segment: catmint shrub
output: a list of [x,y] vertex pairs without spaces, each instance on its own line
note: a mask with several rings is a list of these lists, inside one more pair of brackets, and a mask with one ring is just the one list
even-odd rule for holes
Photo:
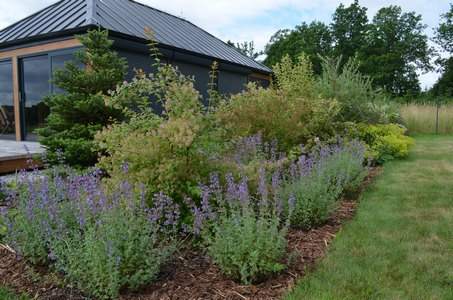
[[80,175],[72,174],[62,177],[57,173],[51,176],[45,173],[20,174],[17,184],[17,188],[12,195],[9,212],[2,212],[7,223],[7,231],[6,242],[28,260],[35,264],[46,264],[65,275],[68,281],[90,295],[100,299],[115,299],[123,288],[135,290],[155,279],[161,267],[170,257],[175,249],[177,226],[180,222],[179,208],[171,198],[162,193],[153,196],[153,205],[148,208],[145,204],[146,194],[143,186],[136,187],[125,181],[120,182],[114,189],[107,192],[101,181],[100,172],[96,170]]
[[159,233],[158,228],[151,223],[147,215],[134,211],[129,208],[118,207],[118,208],[106,211],[100,214],[97,221],[88,225],[83,235],[77,235],[61,243],[56,243],[52,253],[55,257],[58,270],[63,272],[69,280],[81,289],[100,299],[116,299],[121,288],[135,290],[152,281],[156,278],[162,265],[169,259],[175,248],[174,240],[168,238]]
[[[268,185],[262,185],[258,193],[252,194],[249,189],[249,183],[246,177],[242,177],[237,183],[231,174],[227,174],[225,180],[227,185],[222,189],[219,184],[219,178],[211,175],[211,185],[202,187],[203,193],[201,207],[194,207],[194,232],[200,234],[207,245],[207,253],[222,272],[231,278],[245,284],[255,283],[265,279],[269,276],[285,269],[284,258],[286,251],[287,243],[286,239],[287,227],[282,221],[277,208],[282,204],[277,204],[271,199],[272,191],[268,191]],[[215,210],[210,204],[215,203]]]
[[285,238],[286,232],[285,228],[281,229],[278,217],[264,216],[257,216],[250,208],[245,208],[241,211],[234,211],[228,215],[222,215],[214,226],[214,232],[213,236],[208,238],[208,253],[213,260],[220,268],[224,274],[244,284],[250,284],[265,279],[271,274],[279,272],[285,269],[282,259],[286,252],[287,242]]
[[281,197],[288,197],[292,194],[295,198],[294,208],[289,219],[292,226],[297,228],[308,229],[324,223],[337,207],[338,201],[344,192],[354,190],[362,182],[367,172],[364,162],[365,158],[365,149],[364,145],[357,141],[340,141],[340,143],[335,145],[327,145],[321,146],[308,156],[301,156],[298,161],[291,166],[287,181],[282,186],[280,192]]

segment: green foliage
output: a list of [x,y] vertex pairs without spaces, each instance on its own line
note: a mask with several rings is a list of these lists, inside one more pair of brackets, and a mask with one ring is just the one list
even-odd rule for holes
[[363,166],[364,160],[364,146],[356,141],[351,141],[340,147],[324,148],[312,162],[307,162],[314,165],[303,172],[303,176],[290,178],[283,186],[280,191],[281,198],[287,199],[290,197],[295,197],[294,207],[291,214],[290,219],[291,226],[298,228],[307,229],[323,224],[337,207],[341,195],[345,192],[354,191],[362,182],[367,173],[367,169]]
[[352,59],[367,46],[367,35],[369,27],[367,13],[367,8],[360,5],[358,0],[355,0],[349,7],[345,7],[344,4],[340,4],[337,8],[333,16],[333,20],[331,26],[332,35],[335,42],[334,51],[334,56],[344,58],[343,64]]
[[349,60],[341,69],[341,58],[337,59],[323,58],[323,71],[322,75],[317,83],[317,89],[322,97],[328,99],[334,99],[338,101],[340,105],[339,120],[345,122],[387,123],[387,122],[394,121],[399,118],[397,109],[389,103],[385,96],[380,92],[375,90],[372,85],[372,80],[367,76],[362,75],[359,70],[359,66],[355,60]]
[[[416,137],[416,144],[409,160],[388,162],[383,173],[375,179],[372,185],[361,197],[354,220],[346,224],[330,245],[329,254],[318,263],[315,270],[311,271],[283,299],[287,300],[378,299],[448,299],[452,297],[451,274],[453,241],[452,237],[453,219],[452,199],[453,191],[453,162],[452,158],[453,140],[451,135],[445,136],[426,135]],[[436,242],[430,242],[434,236]]]
[[332,52],[332,42],[333,40],[328,26],[321,22],[313,22],[309,24],[304,22],[292,30],[280,30],[274,34],[266,48],[265,52],[267,56],[264,63],[269,66],[273,66],[278,63],[287,55],[294,61],[295,61],[303,54],[307,55],[312,65],[314,73],[318,75],[321,74],[321,61],[318,55],[325,56],[329,56]]
[[431,90],[432,95],[438,97],[440,96],[453,97],[453,57],[448,58],[450,59],[445,60],[442,65],[443,73],[434,85]]
[[[415,95],[421,91],[416,70],[431,71],[430,60],[433,54],[433,50],[428,43],[428,37],[424,31],[426,27],[422,22],[422,18],[414,12],[403,12],[400,6],[391,6],[381,8],[370,23],[367,16],[367,8],[360,5],[358,0],[356,0],[349,6],[340,4],[333,15],[332,23],[328,26],[319,22],[314,22],[309,25],[303,23],[292,30],[287,29],[277,31],[266,47],[267,58],[265,63],[270,66],[276,65],[286,54],[294,61],[304,52],[308,56],[313,66],[314,72],[318,75],[322,73],[322,59],[318,56],[327,57],[343,57],[344,61],[339,61],[340,70],[350,59],[358,58],[359,67],[361,72],[373,79],[373,86],[383,89],[394,96]],[[445,22],[441,24],[438,30],[437,40],[444,45],[449,41],[448,31],[450,27],[449,14],[444,15]]]
[[239,281],[244,284],[249,284],[258,282],[270,274],[279,272],[285,268],[282,261],[286,252],[287,242],[285,238],[286,234],[286,229],[280,229],[279,218],[276,216],[260,215],[255,212],[249,207],[241,207],[243,208],[233,210],[230,214],[223,214],[220,218],[214,225],[214,234],[208,238],[208,253],[213,260],[227,276]]
[[444,51],[451,53],[453,53],[453,4],[450,2],[450,10],[441,16],[441,21],[438,28],[436,28],[435,37],[436,42],[441,46]]
[[416,94],[420,92],[420,86],[417,73],[417,69],[426,70],[430,70],[430,59],[432,56],[432,49],[428,44],[428,38],[424,31],[426,27],[422,22],[422,17],[414,12],[402,12],[401,7],[395,6],[388,6],[380,9],[373,19],[368,36],[369,44],[366,51],[360,56],[362,61],[361,69],[365,74],[369,74],[373,79],[374,84],[384,89],[393,95],[398,96],[409,94]]
[[25,294],[18,295],[14,293],[8,289],[4,288],[5,287],[0,287],[0,299],[9,300],[27,300],[31,299],[30,297]]
[[358,124],[358,137],[368,145],[368,156],[381,164],[393,159],[404,158],[408,156],[410,147],[412,146],[414,142],[412,138],[405,135],[406,129],[400,125],[392,124],[378,125]]
[[247,56],[255,60],[261,55],[264,53],[261,51],[256,51],[255,45],[253,41],[247,41],[240,43],[235,43],[231,41],[228,41],[227,44],[235,48],[242,53]]
[[450,10],[441,16],[441,21],[438,28],[436,28],[435,33],[435,40],[440,47],[446,52],[450,54],[448,58],[438,57],[437,63],[440,67],[442,74],[438,80],[433,87],[431,91],[434,96],[446,96],[450,97],[453,96],[453,58],[450,56],[453,52],[453,4],[450,4]]
[[124,288],[135,290],[155,279],[163,265],[176,248],[175,228],[172,223],[164,227],[164,223],[171,219],[164,214],[170,204],[161,202],[147,210],[144,206],[144,191],[135,194],[134,189],[127,181],[122,182],[108,195],[96,174],[73,175],[63,178],[56,174],[54,177],[22,174],[18,183],[17,195],[6,215],[8,226],[6,242],[13,247],[25,258],[34,264],[48,265],[65,275],[68,280],[78,288],[99,299],[116,299],[120,290]]
[[[161,65],[155,74],[141,75],[136,78],[130,83],[124,83],[118,87],[108,100],[113,106],[124,111],[130,118],[122,123],[113,124],[96,134],[96,142],[98,146],[106,155],[101,158],[98,166],[107,171],[111,178],[109,180],[113,185],[125,178],[134,183],[142,183],[146,185],[150,195],[161,191],[178,199],[183,199],[184,195],[190,195],[193,189],[203,177],[209,174],[208,156],[210,147],[217,148],[215,134],[211,134],[211,128],[209,120],[209,114],[204,114],[199,93],[194,89],[192,81],[170,65]],[[163,110],[160,116],[151,110],[151,99],[161,104]],[[129,171],[126,175],[122,169],[126,162],[129,167]]]
[[227,131],[228,136],[235,138],[261,134],[265,142],[277,140],[282,149],[287,150],[302,143],[312,143],[315,137],[325,138],[331,136],[333,131],[332,122],[337,113],[337,106],[335,101],[325,101],[314,96],[314,79],[311,72],[310,64],[305,56],[301,56],[298,62],[293,64],[287,56],[275,69],[276,83],[274,87],[269,89],[260,88],[250,84],[243,93],[234,96],[228,101],[223,103],[217,111],[217,118]]
[[54,241],[52,254],[59,258],[56,263],[57,269],[65,273],[67,278],[82,290],[86,291],[100,299],[117,299],[120,288],[127,288],[135,290],[152,281],[156,278],[162,266],[173,252],[175,247],[174,242],[163,239],[150,225],[145,215],[138,214],[128,208],[120,207],[120,208],[102,213],[95,222],[88,225],[83,235],[72,232],[62,241]]
[[[50,107],[50,114],[48,118],[46,127],[39,130],[40,142],[47,147],[47,158],[50,163],[57,163],[59,159],[57,154],[61,151],[68,164],[78,167],[85,167],[94,165],[97,160],[97,153],[93,139],[96,132],[112,122],[116,118],[121,117],[121,112],[105,104],[104,96],[119,83],[124,79],[127,67],[126,62],[111,50],[113,42],[109,40],[107,31],[94,30],[83,36],[78,37],[84,48],[76,54],[77,62],[70,62],[66,64],[64,69],[56,71],[54,75],[54,83],[66,92],[47,97],[44,102]],[[81,63],[84,67],[78,67]]]

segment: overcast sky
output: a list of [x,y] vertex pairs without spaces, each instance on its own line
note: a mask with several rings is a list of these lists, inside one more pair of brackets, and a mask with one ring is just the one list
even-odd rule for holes
[[[323,21],[329,23],[336,7],[341,3],[349,5],[353,0],[190,0],[138,0],[141,2],[185,18],[220,38],[224,40],[243,41],[254,41],[258,49],[263,49],[273,33],[282,28],[292,28],[303,21],[308,22],[315,20]],[[424,23],[428,25],[427,33],[432,37],[432,28],[437,26],[440,15],[449,9],[450,0],[361,0],[360,4],[369,8],[369,15],[370,19],[380,7],[394,4],[402,6],[404,11],[415,11],[422,14]],[[0,0],[0,27],[2,28],[56,1],[54,0],[22,0],[14,1]],[[421,76],[422,87],[429,87],[435,82],[438,76],[436,73],[429,73]]]

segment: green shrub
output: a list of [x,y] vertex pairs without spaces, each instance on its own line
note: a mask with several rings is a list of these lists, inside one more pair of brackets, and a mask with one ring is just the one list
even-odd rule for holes
[[245,208],[240,211],[234,211],[230,214],[221,216],[214,226],[214,235],[209,240],[208,253],[213,260],[227,276],[239,281],[244,284],[249,284],[265,279],[269,274],[276,273],[285,269],[282,259],[286,252],[286,247],[287,243],[285,237],[286,231],[280,229],[279,219],[275,217],[258,216],[249,208]]
[[[260,188],[255,193],[249,190],[250,183],[244,176],[236,183],[232,174],[227,174],[225,178],[226,184],[222,188],[218,175],[212,175],[210,186],[202,186],[202,199],[200,207],[193,210],[194,220],[194,234],[200,234],[207,245],[207,253],[219,267],[223,273],[233,279],[245,284],[255,283],[265,279],[270,275],[285,269],[285,264],[287,224],[282,222],[281,215],[284,199],[272,198],[273,190],[267,183],[267,176],[262,168],[260,172]],[[278,184],[274,179],[273,185]]]
[[106,193],[97,173],[80,175],[70,175],[64,178],[57,176],[51,177],[44,175],[21,175],[18,184],[17,196],[12,203],[12,208],[6,214],[6,221],[9,225],[6,240],[18,253],[34,264],[48,265],[63,273],[74,286],[99,299],[116,299],[121,288],[135,290],[156,278],[162,266],[169,258],[175,249],[176,242],[175,235],[179,217],[179,210],[168,197],[163,194],[156,195],[151,208],[147,209],[144,205],[145,197],[143,188],[141,193],[134,193],[134,187],[126,181],[121,182],[111,193]]
[[298,228],[309,229],[325,222],[337,206],[337,202],[342,194],[346,191],[352,191],[362,182],[367,170],[363,167],[365,150],[364,145],[356,141],[350,141],[340,145],[328,146],[324,146],[319,149],[309,157],[302,156],[298,162],[291,166],[292,171],[287,182],[283,186],[280,191],[281,197],[285,199],[293,197],[295,202],[290,218],[291,226]]
[[381,125],[358,124],[357,127],[357,136],[368,145],[368,157],[374,159],[377,163],[381,164],[393,159],[404,158],[408,156],[410,147],[413,145],[414,141],[413,139],[405,135],[406,129],[400,125],[395,124]]
[[[58,164],[61,151],[68,165],[79,167],[93,166],[97,160],[97,150],[93,141],[95,133],[116,118],[121,117],[121,111],[105,104],[104,96],[119,83],[123,81],[127,68],[126,62],[110,49],[114,41],[108,40],[108,33],[104,31],[94,30],[83,36],[78,37],[84,48],[76,53],[77,63],[70,62],[66,64],[64,69],[56,71],[54,75],[54,83],[66,92],[49,96],[44,100],[51,110],[45,127],[38,130],[40,141],[47,148],[47,161],[53,164]],[[85,65],[81,69],[78,64]]]
[[[114,185],[126,177],[132,184],[144,183],[150,195],[161,191],[179,199],[183,199],[185,195],[192,195],[194,189],[202,179],[208,176],[210,171],[208,156],[222,144],[217,141],[215,133],[211,125],[210,114],[204,113],[199,94],[194,88],[192,80],[184,76],[176,69],[169,65],[160,65],[155,74],[137,77],[132,83],[125,83],[119,86],[108,101],[114,106],[128,112],[129,119],[121,123],[111,125],[96,135],[96,142],[99,148],[103,150],[104,155],[100,160],[98,166],[106,171],[110,177],[109,181]],[[154,101],[162,104],[163,112],[159,115],[151,111],[151,96]],[[126,162],[129,170],[126,175],[123,171],[123,167]],[[142,103],[139,107],[135,103]]]
[[323,72],[317,83],[317,91],[324,99],[334,99],[338,101],[340,106],[340,112],[338,116],[340,121],[347,122],[384,123],[394,122],[399,120],[399,112],[397,106],[391,104],[383,93],[372,88],[372,80],[368,77],[361,74],[358,69],[358,65],[355,60],[350,60],[341,67],[341,59],[323,58],[322,66]]
[[291,60],[286,59],[276,66],[276,84],[271,88],[267,89],[259,88],[252,84],[248,85],[247,89],[240,94],[234,96],[228,101],[221,103],[216,115],[221,124],[227,131],[227,139],[250,136],[260,134],[266,142],[278,141],[283,150],[288,150],[297,145],[312,143],[316,137],[326,139],[334,135],[334,122],[338,109],[335,100],[326,101],[313,96],[314,82],[306,57],[301,57],[298,63],[292,64]]
[[121,288],[127,288],[135,290],[156,279],[161,267],[168,259],[175,249],[174,243],[163,238],[149,223],[146,216],[123,207],[117,209],[109,210],[100,214],[95,223],[89,223],[86,227],[83,235],[73,234],[65,237],[62,242],[54,241],[52,247],[52,255],[57,256],[56,265],[57,269],[65,274],[67,279],[74,283],[77,287],[100,299],[116,299]]

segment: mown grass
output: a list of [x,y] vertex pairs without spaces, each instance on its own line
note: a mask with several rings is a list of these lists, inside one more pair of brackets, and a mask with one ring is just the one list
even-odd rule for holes
[[408,160],[390,162],[385,167],[384,172],[362,197],[356,218],[344,227],[335,240],[327,256],[319,265],[315,271],[300,281],[297,287],[287,296],[287,300],[298,299],[453,299],[453,136],[420,136],[415,139],[417,143]]
[[17,295],[12,292],[8,289],[0,286],[0,300],[26,300],[31,299],[25,295]]
[[[401,115],[404,123],[411,134],[431,134],[436,133],[436,121],[437,109],[436,105],[426,104],[410,104],[401,106]],[[441,105],[439,109],[439,123],[438,134],[453,134],[453,104],[449,104],[445,105]]]

